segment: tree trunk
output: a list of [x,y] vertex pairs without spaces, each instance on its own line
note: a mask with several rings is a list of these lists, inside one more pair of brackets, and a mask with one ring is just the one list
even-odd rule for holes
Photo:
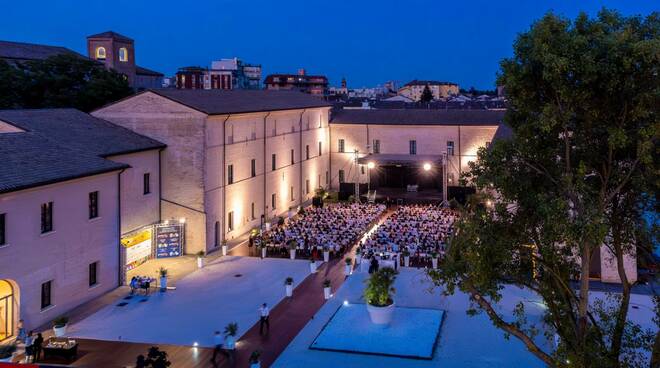
[[[588,320],[589,286],[590,261],[591,255],[590,247],[587,242],[584,242],[581,248],[581,264],[580,287],[578,310],[578,353],[584,353],[586,349],[586,336]],[[581,354],[583,358],[582,366],[585,367],[589,366],[587,358],[584,354]]]

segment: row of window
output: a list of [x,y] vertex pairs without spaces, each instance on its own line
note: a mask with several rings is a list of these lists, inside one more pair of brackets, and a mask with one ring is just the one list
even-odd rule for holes
[[[380,140],[374,138],[372,148],[372,152],[375,154],[380,154],[381,150]],[[409,154],[413,155],[417,155],[417,144],[416,140],[409,140]],[[454,141],[447,141],[446,144],[447,149],[446,151],[449,156],[454,156]],[[338,153],[346,153],[345,143],[345,139],[338,139]]]
[[[227,181],[228,185],[234,184],[234,169],[233,164],[229,164],[227,168]],[[271,156],[271,170],[273,171],[277,170],[277,155],[273,153]],[[256,177],[256,159],[251,159],[251,176],[252,178]],[[290,153],[290,161],[291,165],[295,165],[295,150],[291,148]],[[306,150],[305,159],[308,160],[310,159],[310,146],[306,144]],[[318,143],[318,155],[321,156],[322,154],[322,143],[320,140]]]
[[[234,132],[233,125],[228,126],[227,140],[227,144],[234,144]],[[277,136],[277,120],[275,120],[275,125],[272,129],[272,133],[271,136]],[[250,140],[256,140],[257,136],[256,131],[252,131],[250,134]],[[310,120],[309,115],[306,124],[306,130],[311,130]],[[295,125],[290,125],[290,133],[295,133],[296,129]],[[320,119],[318,123],[318,128],[322,128],[322,122]],[[184,82],[186,81],[184,77]],[[181,76],[186,77],[184,75]]]
[[[54,204],[51,200],[50,202],[42,203],[40,207],[40,228],[41,234],[52,232],[54,230],[53,225],[53,212]],[[88,193],[88,218],[93,219],[99,217],[99,191],[95,191]],[[0,246],[7,245],[7,226],[6,228],[7,217],[7,213],[0,213]],[[143,194],[146,195],[150,193],[150,173],[145,173],[143,177]]]
[[[45,281],[41,286],[41,301],[40,306],[42,310],[51,307],[53,304],[53,292],[53,280]],[[88,285],[90,288],[98,284],[99,261],[89,264],[88,269]]]
[[[107,57],[107,52],[105,48],[106,47],[97,47],[95,52],[96,56],[96,59],[101,60],[105,60]],[[128,62],[128,52],[127,48],[123,47],[119,48],[118,53],[119,61],[124,62]]]

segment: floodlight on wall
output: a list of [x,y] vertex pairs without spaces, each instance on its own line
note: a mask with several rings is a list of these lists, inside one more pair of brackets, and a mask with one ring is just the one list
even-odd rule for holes
[[423,168],[426,171],[430,171],[431,169],[431,164],[429,163],[424,163]]
[[373,162],[368,162],[367,166],[370,170],[371,169],[375,168],[375,163]]
[[185,217],[181,217],[179,220],[179,222],[180,224],[184,224],[186,221]]

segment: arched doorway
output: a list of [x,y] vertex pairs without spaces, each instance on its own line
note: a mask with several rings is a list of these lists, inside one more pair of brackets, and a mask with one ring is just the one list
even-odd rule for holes
[[15,283],[8,280],[0,280],[0,342],[14,337],[18,320],[18,291]]

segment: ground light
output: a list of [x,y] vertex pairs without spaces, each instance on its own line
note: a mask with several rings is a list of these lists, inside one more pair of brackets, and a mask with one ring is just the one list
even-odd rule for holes
[[423,167],[425,171],[429,171],[431,168],[431,164],[429,163],[425,163],[423,166]]
[[344,300],[343,303],[344,306],[348,306],[349,304],[348,300]]
[[198,342],[194,342],[193,345],[193,347],[198,347],[199,346]]
[[375,163],[373,162],[368,162],[367,166],[369,169],[373,169],[375,167]]

